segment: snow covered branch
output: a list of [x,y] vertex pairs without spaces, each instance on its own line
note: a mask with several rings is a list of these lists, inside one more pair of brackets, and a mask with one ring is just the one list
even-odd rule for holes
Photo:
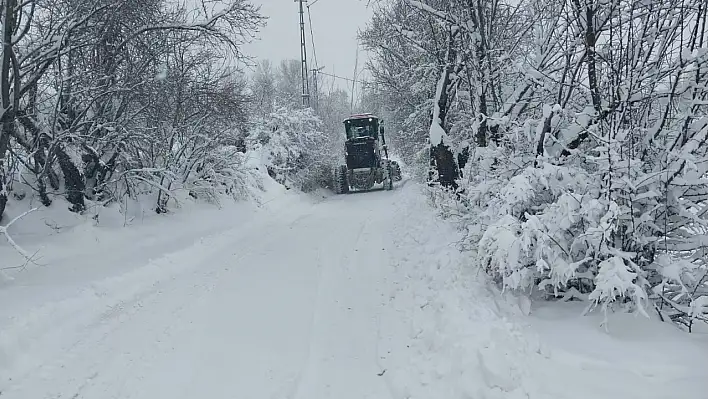
[[[687,0],[680,8],[654,2],[588,2],[569,0],[511,2],[503,0],[479,1],[395,0],[378,15],[363,36],[373,53],[372,71],[380,84],[397,90],[382,90],[407,141],[414,141],[408,156],[409,163],[420,163],[428,152],[424,147],[445,144],[452,150],[447,159],[460,168],[456,194],[437,203],[441,209],[464,209],[469,248],[477,248],[476,261],[504,287],[527,291],[536,286],[552,298],[595,300],[600,307],[643,311],[651,300],[658,306],[669,297],[675,306],[663,310],[667,319],[691,323],[691,306],[701,310],[708,292],[702,278],[708,269],[704,254],[708,215],[708,68],[708,8],[702,0]],[[455,29],[460,30],[451,46],[447,40]]]
[[13,239],[9,233],[8,230],[12,225],[24,217],[33,212],[37,210],[37,208],[32,208],[9,221],[5,226],[0,226],[0,231],[5,237],[8,243],[19,253],[28,261],[32,259],[32,255],[19,246]]

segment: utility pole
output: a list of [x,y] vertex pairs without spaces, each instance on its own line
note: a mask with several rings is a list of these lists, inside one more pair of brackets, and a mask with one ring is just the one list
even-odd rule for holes
[[355,63],[354,72],[354,76],[352,80],[351,102],[350,107],[350,112],[353,113],[354,99],[355,86],[357,77],[358,66],[359,48],[358,41],[357,43],[356,52]]
[[316,112],[319,108],[319,100],[318,79],[318,72],[319,72],[325,68],[323,67],[319,67],[321,68],[314,68],[312,69],[313,77],[313,90],[314,98],[313,107]]
[[302,86],[302,104],[304,108],[310,107],[310,103],[309,80],[307,63],[306,44],[304,13],[303,3],[308,1],[306,0],[294,0],[299,3],[300,29],[300,38],[301,60]]

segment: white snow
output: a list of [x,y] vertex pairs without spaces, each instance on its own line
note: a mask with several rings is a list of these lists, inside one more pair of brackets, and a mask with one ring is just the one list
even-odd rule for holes
[[[418,185],[405,181],[392,190],[315,199],[269,184],[259,204],[225,205],[222,210],[193,207],[165,217],[154,217],[125,228],[78,224],[72,230],[41,238],[29,233],[49,214],[38,210],[16,226],[16,239],[30,254],[42,248],[41,266],[5,270],[13,279],[0,286],[0,398],[295,398],[299,399],[426,398],[594,398],[705,398],[705,361],[708,350],[707,335],[682,333],[668,324],[629,315],[610,316],[609,333],[599,328],[599,314],[581,317],[582,308],[571,304],[531,305],[527,300],[500,294],[455,246],[460,233],[434,215]],[[3,267],[12,255],[10,246],[0,244]]]
[[705,398],[708,385],[705,380],[705,361],[708,350],[706,329],[701,333],[687,334],[669,323],[661,323],[652,315],[651,320],[638,313],[634,314],[618,313],[608,314],[607,332],[602,324],[604,316],[601,311],[582,317],[585,304],[577,302],[573,303],[539,304],[528,319],[527,329],[536,333],[549,345],[552,360],[557,368],[564,371],[560,380],[569,389],[565,397],[584,398]]
[[443,127],[440,117],[441,110],[438,101],[440,99],[445,88],[445,82],[447,79],[447,72],[443,71],[439,79],[437,84],[435,100],[433,110],[432,120],[429,131],[429,140],[431,146],[436,146],[442,143],[450,145],[450,141]]

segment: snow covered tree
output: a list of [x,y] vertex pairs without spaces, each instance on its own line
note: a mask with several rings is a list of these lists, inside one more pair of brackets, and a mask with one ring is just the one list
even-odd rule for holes
[[390,139],[401,149],[402,155],[410,163],[426,145],[431,119],[432,104],[440,69],[438,60],[443,56],[432,37],[437,37],[439,28],[432,18],[415,10],[404,1],[393,1],[380,4],[368,26],[361,34],[362,43],[371,55],[367,66],[373,78],[373,90],[384,100],[388,115],[387,122]]
[[[248,132],[247,146],[251,149],[255,148],[267,154],[265,160],[271,174],[281,183],[294,186],[307,191],[320,187],[330,187],[332,170],[343,161],[344,138],[343,120],[351,114],[350,94],[332,84],[325,84],[320,75],[317,85],[311,83],[311,89],[318,88],[319,92],[311,93],[312,107],[303,110],[301,97],[302,87],[300,64],[299,60],[283,60],[275,70],[270,61],[262,61],[250,77],[249,81],[250,101],[249,108],[255,117]],[[318,99],[316,107],[314,99]]]
[[253,97],[251,102],[252,107],[251,111],[256,115],[263,117],[273,112],[276,101],[276,90],[277,78],[271,62],[268,60],[262,60],[257,66],[255,73],[253,75],[249,86]]
[[[708,58],[705,1],[687,0],[678,7],[654,2],[565,0],[508,2],[500,0],[433,1],[394,0],[378,2],[382,10],[363,35],[375,55],[371,66],[377,85],[389,85],[389,107],[402,109],[393,115],[403,125],[415,109],[434,118],[442,109],[440,99],[451,94],[443,128],[430,138],[446,137],[455,153],[462,176],[457,181],[471,248],[476,248],[477,262],[503,285],[517,290],[542,289],[552,297],[583,299],[606,308],[618,305],[643,312],[652,307],[663,317],[689,326],[696,320],[705,320],[706,265],[702,259],[705,230],[705,164],[706,159]],[[432,79],[422,80],[427,98],[390,83],[398,76],[415,76],[421,69],[438,71],[437,86]],[[453,47],[456,60],[442,56],[450,47],[443,42],[445,29],[459,28]],[[426,145],[422,135],[416,136],[419,149]],[[414,129],[421,131],[426,124],[419,118]]]
[[[193,178],[192,172],[221,151],[219,146],[235,144],[234,134],[245,127],[245,99],[239,73],[223,66],[226,59],[247,60],[239,49],[263,23],[257,9],[246,0],[205,2],[198,7],[155,1],[32,0],[23,2],[2,2],[9,17],[3,17],[7,34],[12,36],[3,54],[7,61],[3,87],[9,95],[4,115],[5,129],[0,137],[0,161],[3,165],[10,148],[15,160],[36,177],[34,182],[29,181],[45,205],[52,203],[49,193],[66,195],[73,211],[82,212],[86,200],[108,203],[127,195],[137,195],[136,188],[156,196],[157,210],[164,211],[164,196],[169,194],[172,182],[184,183]],[[165,129],[171,125],[175,145],[165,147]],[[3,183],[18,177],[17,172],[3,173]],[[0,207],[5,205],[7,184],[3,184]],[[163,113],[167,104],[175,107]]]
[[273,178],[287,187],[292,186],[305,191],[309,191],[329,184],[330,175],[341,151],[337,150],[337,140],[334,133],[322,132],[322,121],[316,116],[311,108],[303,109],[295,109],[282,107],[265,117],[254,120],[248,139],[248,145],[262,155],[262,164],[267,165],[269,173]]

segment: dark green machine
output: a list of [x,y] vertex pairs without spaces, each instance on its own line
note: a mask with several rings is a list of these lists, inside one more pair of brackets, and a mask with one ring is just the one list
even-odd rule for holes
[[345,150],[345,164],[338,166],[334,173],[334,189],[337,194],[347,193],[351,190],[370,190],[376,184],[383,184],[384,190],[392,190],[394,181],[401,181],[401,169],[397,162],[389,159],[388,151],[384,131],[384,122],[374,115],[370,114],[359,114],[351,116],[344,121],[346,135]]

